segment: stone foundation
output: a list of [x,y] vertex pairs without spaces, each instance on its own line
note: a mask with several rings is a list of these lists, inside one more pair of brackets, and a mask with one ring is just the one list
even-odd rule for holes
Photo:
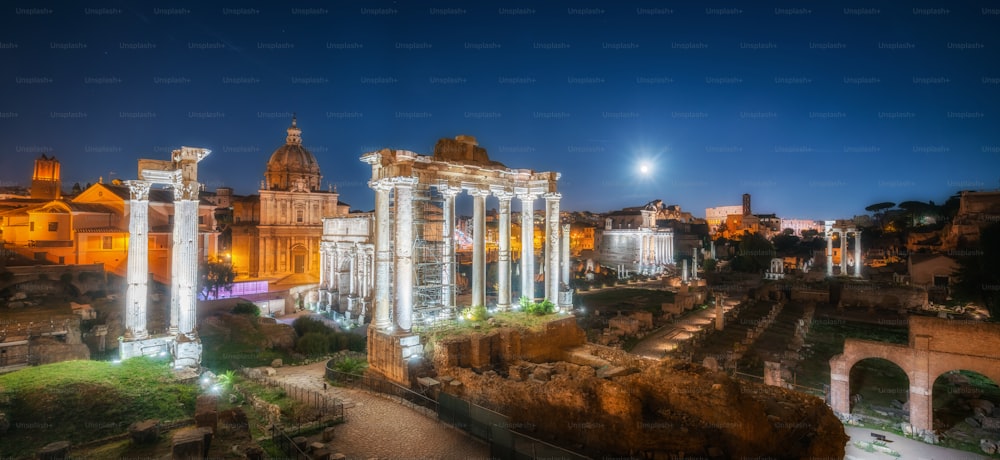
[[375,328],[370,326],[367,337],[369,369],[378,373],[393,381],[405,386],[409,386],[411,374],[409,369],[411,362],[415,361],[419,362],[422,358],[423,348],[420,344],[419,335],[394,335],[375,330]]
[[578,327],[575,317],[571,316],[546,323],[542,331],[521,331],[511,328],[500,328],[485,334],[474,334],[442,340],[434,345],[433,361],[436,368],[464,367],[482,370],[505,367],[518,361],[526,361],[538,363],[563,359],[565,349],[583,345],[586,341],[585,332]]

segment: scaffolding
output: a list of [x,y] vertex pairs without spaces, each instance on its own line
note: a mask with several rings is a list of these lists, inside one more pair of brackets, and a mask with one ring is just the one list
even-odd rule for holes
[[[414,323],[430,323],[437,319],[452,317],[454,313],[448,300],[443,298],[444,288],[450,286],[450,292],[455,293],[454,277],[456,270],[454,254],[446,261],[443,229],[444,225],[443,217],[444,199],[436,190],[427,185],[421,184],[414,189],[413,210],[414,240],[413,244],[414,296]],[[444,274],[447,267],[452,279],[444,280]]]

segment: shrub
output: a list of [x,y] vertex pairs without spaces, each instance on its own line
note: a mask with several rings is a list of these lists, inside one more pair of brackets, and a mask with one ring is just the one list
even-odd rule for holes
[[369,364],[365,360],[349,357],[345,357],[345,358],[335,363],[333,367],[336,371],[352,374],[362,374]]
[[488,311],[484,305],[478,305],[476,306],[470,307],[462,310],[462,316],[469,320],[474,321],[481,321],[486,320],[489,316]]
[[541,316],[555,312],[555,304],[551,301],[546,299],[539,303],[532,303],[523,310],[528,313]]
[[232,313],[237,314],[247,314],[256,317],[260,317],[260,311],[259,307],[255,304],[251,302],[238,302],[232,310]]
[[335,331],[321,321],[305,316],[303,316],[296,319],[292,324],[297,334],[301,337],[310,332],[316,332],[324,334],[329,334]]
[[310,356],[316,356],[326,354],[330,347],[330,338],[325,334],[317,332],[308,332],[297,340],[296,343],[295,348],[297,352]]

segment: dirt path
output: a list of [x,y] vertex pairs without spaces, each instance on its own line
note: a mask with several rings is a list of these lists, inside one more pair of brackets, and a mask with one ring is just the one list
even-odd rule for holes
[[[382,396],[359,390],[328,385],[326,392],[345,401],[346,423],[337,426],[334,444],[338,452],[346,455],[350,459],[470,459],[475,458],[484,459],[489,457],[488,445],[475,440],[462,432],[408,407]],[[301,366],[289,366],[276,369],[277,375],[273,377],[303,388],[323,391],[325,361]]]

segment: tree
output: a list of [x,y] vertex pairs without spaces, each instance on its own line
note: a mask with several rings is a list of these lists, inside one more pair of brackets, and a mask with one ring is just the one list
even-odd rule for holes
[[732,262],[732,270],[737,271],[751,273],[758,273],[770,267],[770,261],[776,254],[772,243],[759,233],[751,233],[753,234],[744,235],[739,244],[738,250]]
[[199,285],[202,299],[217,298],[220,289],[232,287],[236,276],[232,265],[228,262],[219,260],[211,257],[210,259],[202,263],[199,269]]
[[793,235],[781,234],[772,238],[772,242],[774,246],[775,251],[779,253],[788,253],[793,251],[800,242],[800,238]]
[[872,212],[878,226],[881,228],[883,223],[882,221],[884,217],[884,212],[879,212],[887,210],[895,206],[895,203],[891,202],[881,202],[870,205],[864,209],[867,211]]
[[917,226],[921,217],[931,209],[931,205],[930,204],[918,201],[903,201],[897,206],[905,211],[909,222],[909,226],[913,227]]
[[1000,322],[1000,223],[995,223],[981,229],[980,236],[980,246],[978,251],[967,251],[970,255],[956,258],[959,266],[955,274],[957,281],[954,287],[953,294],[954,298],[961,301],[982,303],[990,313],[989,321]]

